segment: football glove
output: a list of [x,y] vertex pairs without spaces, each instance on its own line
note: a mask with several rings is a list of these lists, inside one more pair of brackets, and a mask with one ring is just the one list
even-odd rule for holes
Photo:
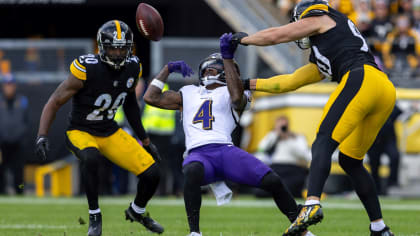
[[43,135],[41,135],[37,137],[36,142],[35,152],[38,158],[42,160],[43,161],[47,160],[49,149],[49,142],[47,136]]
[[162,160],[157,148],[154,144],[150,142],[148,146],[144,145],[144,149],[150,154],[151,154],[151,155],[155,161],[155,162],[160,163],[161,161]]
[[173,73],[173,72],[182,74],[184,78],[185,77],[188,77],[194,74],[194,73],[190,66],[183,61],[172,61],[167,64],[168,66],[169,73]]
[[246,44],[242,44],[241,41],[243,38],[248,36],[248,34],[244,32],[238,32],[232,35],[232,41],[231,39],[232,44],[238,45],[239,44],[246,46],[249,46]]
[[238,44],[232,43],[232,33],[224,33],[220,38],[220,51],[223,59],[233,59],[234,55],[236,49]]

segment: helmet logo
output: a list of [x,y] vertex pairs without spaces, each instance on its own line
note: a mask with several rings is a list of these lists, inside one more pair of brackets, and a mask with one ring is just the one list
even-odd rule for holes
[[127,88],[131,88],[133,86],[134,82],[134,78],[130,77],[132,78],[129,78],[127,81],[127,85],[126,83]]

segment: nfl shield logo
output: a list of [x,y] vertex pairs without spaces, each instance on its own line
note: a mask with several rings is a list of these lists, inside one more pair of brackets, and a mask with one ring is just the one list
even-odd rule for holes
[[132,87],[134,82],[134,78],[129,78],[127,81],[127,85],[126,83],[127,87],[127,88],[131,88]]

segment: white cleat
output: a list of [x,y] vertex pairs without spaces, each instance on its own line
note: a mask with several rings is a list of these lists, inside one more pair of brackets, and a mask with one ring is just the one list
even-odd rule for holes
[[201,231],[200,233],[194,232],[192,232],[188,235],[186,236],[202,236],[202,235]]
[[307,231],[306,234],[302,235],[305,236],[317,236],[315,235],[309,231]]

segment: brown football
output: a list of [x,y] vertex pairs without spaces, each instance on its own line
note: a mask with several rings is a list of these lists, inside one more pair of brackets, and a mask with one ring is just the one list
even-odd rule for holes
[[144,3],[140,3],[137,8],[136,13],[136,22],[138,29],[143,37],[153,41],[158,41],[162,38],[164,29],[163,21],[159,13],[155,8],[148,4]]

